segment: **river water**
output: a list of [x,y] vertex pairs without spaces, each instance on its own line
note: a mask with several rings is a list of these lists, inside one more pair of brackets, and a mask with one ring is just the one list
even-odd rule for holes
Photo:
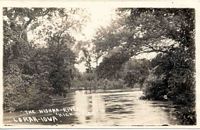
[[59,98],[53,99],[53,103],[49,105],[48,109],[44,108],[39,110],[24,111],[9,113],[4,113],[4,125],[20,125],[24,124],[43,125],[55,125],[60,124],[64,125],[68,125],[99,126],[136,126],[140,125],[151,126],[179,125],[179,122],[173,114],[174,106],[168,102],[154,101],[143,100],[139,99],[143,94],[142,91],[136,90],[127,91],[123,90],[110,90],[106,91],[91,93],[84,91],[78,91],[68,94],[66,98]]

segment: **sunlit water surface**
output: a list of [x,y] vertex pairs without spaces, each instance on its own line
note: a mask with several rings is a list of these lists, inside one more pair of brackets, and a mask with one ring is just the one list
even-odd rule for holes
[[40,124],[51,125],[55,124],[70,125],[96,126],[124,126],[147,125],[177,125],[179,124],[173,113],[174,108],[169,102],[151,101],[138,99],[142,96],[142,91],[138,91],[132,90],[134,91],[114,90],[110,90],[110,91],[94,93],[89,93],[85,91],[77,91],[68,95],[68,97],[64,98],[58,98],[53,100],[53,104],[49,105],[49,108],[63,108],[68,107],[75,108],[72,114],[66,117],[58,117],[55,113],[41,114],[31,114],[31,116],[41,117],[42,116],[50,116],[55,115],[59,120],[55,122],[43,122],[19,123],[13,122],[13,118],[23,116],[21,112],[7,113],[4,114],[4,124]]

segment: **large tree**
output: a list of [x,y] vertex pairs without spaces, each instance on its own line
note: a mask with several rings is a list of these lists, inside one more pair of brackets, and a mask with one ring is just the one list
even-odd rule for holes
[[[121,16],[120,19],[117,19],[117,22],[112,22],[112,25],[107,28],[100,28],[96,35],[94,41],[96,48],[97,53],[102,53],[104,54],[117,47],[122,47],[121,51],[126,51],[129,57],[143,53],[157,52],[160,53],[167,53],[177,47],[182,46],[186,47],[190,49],[194,49],[194,42],[193,38],[194,30],[194,10],[190,9],[153,9],[155,8],[145,9],[147,8],[133,9],[129,8],[125,9],[118,9],[119,15]],[[191,50],[192,55],[194,58],[194,51]],[[121,20],[122,17],[125,20]]]
[[181,110],[182,116],[179,117],[184,119],[183,124],[195,124],[195,82],[194,78],[195,68],[195,50],[194,35],[195,13],[194,9],[186,9],[182,8],[178,9],[172,8],[167,9],[149,8],[123,8],[117,10],[119,15],[125,20],[119,20],[118,24],[112,24],[108,29],[104,28],[98,31],[96,37],[97,40],[94,39],[97,49],[97,53],[104,56],[102,63],[97,68],[99,76],[115,75],[118,69],[122,67],[130,58],[139,54],[155,52],[159,55],[152,61],[151,76],[156,78],[150,78],[150,85],[147,89],[146,93],[149,98],[162,100],[165,99],[173,101],[175,104],[186,105],[185,109]]
[[81,24],[85,22],[85,17],[81,17],[82,13],[81,9],[73,8],[75,9],[53,8],[4,8],[3,10],[4,56],[4,101],[4,109],[8,111],[12,111],[18,109],[29,109],[37,107],[42,107],[42,105],[48,104],[51,98],[52,91],[59,94],[64,92],[67,87],[69,88],[71,83],[72,73],[74,62],[75,57],[73,53],[70,49],[73,45],[76,42],[71,33],[81,30]]

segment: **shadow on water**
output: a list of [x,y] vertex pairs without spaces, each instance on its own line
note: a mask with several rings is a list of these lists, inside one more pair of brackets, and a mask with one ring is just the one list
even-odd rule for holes
[[[39,113],[32,113],[27,115],[23,112],[4,113],[4,124],[36,124],[53,125],[57,124],[76,125],[84,125],[88,126],[93,125],[110,126],[114,126],[118,125],[122,126],[145,125],[177,125],[179,124],[177,120],[173,115],[173,109],[174,109],[172,105],[166,102],[141,100],[138,98],[142,96],[142,91],[133,91],[113,90],[109,90],[105,92],[87,93],[84,91],[78,91],[68,94],[66,98],[56,97],[58,98],[53,99],[53,104],[50,104],[48,108],[57,109],[59,110],[57,112]],[[44,121],[33,122],[27,121],[17,122],[13,120],[17,120],[24,117],[35,117],[39,120],[39,117],[51,117],[55,115],[56,119],[55,122],[51,121],[44,122]],[[69,111],[65,111],[68,108],[74,108]]]

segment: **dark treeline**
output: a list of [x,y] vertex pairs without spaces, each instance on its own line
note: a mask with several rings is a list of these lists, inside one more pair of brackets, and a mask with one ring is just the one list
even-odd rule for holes
[[157,56],[148,62],[144,63],[146,67],[140,65],[142,68],[141,74],[134,72],[141,69],[134,68],[132,72],[130,69],[126,76],[126,82],[130,87],[130,82],[135,84],[141,81],[145,96],[144,99],[155,100],[172,101],[174,105],[178,105],[176,113],[182,124],[196,124],[195,105],[195,50],[194,35],[195,31],[194,29],[195,25],[194,18],[195,14],[194,9],[153,9],[155,8],[147,9],[143,8],[137,9],[124,8],[117,10],[119,17],[117,21],[113,21],[112,25],[107,28],[100,28],[94,40],[96,47],[96,51],[98,55],[104,55],[107,51],[110,55],[103,59],[103,60],[97,68],[97,74],[101,77],[111,78],[118,73],[118,70],[133,57],[144,53],[148,54],[153,52],[158,54]]
[[[138,87],[144,91],[144,100],[156,100],[169,101],[177,106],[176,113],[182,124],[196,124],[195,99],[195,66],[194,19],[194,9],[166,9],[142,8],[136,9],[128,8],[116,9],[117,17],[113,20],[111,25],[106,27],[100,27],[92,41],[78,41],[71,35],[70,31],[74,30],[79,31],[86,18],[83,16],[83,10],[77,9],[33,8],[3,8],[4,19],[3,23],[4,33],[4,73],[4,110],[10,111],[39,108],[51,103],[51,98],[57,95],[66,96],[68,91],[80,89],[94,90],[101,89],[125,89]],[[75,63],[85,62],[86,72],[81,73],[75,67]],[[136,57],[145,54],[147,56],[153,53],[156,55],[149,60]],[[33,38],[34,42],[29,40],[28,31],[36,33],[37,38]],[[91,51],[84,46],[91,43],[95,44]],[[81,60],[77,61],[79,51],[83,54]],[[83,18],[77,20],[72,17],[77,14]],[[62,24],[55,22],[55,19],[60,19]],[[97,66],[93,68],[92,64],[95,60]],[[39,44],[34,44],[38,41]]]

